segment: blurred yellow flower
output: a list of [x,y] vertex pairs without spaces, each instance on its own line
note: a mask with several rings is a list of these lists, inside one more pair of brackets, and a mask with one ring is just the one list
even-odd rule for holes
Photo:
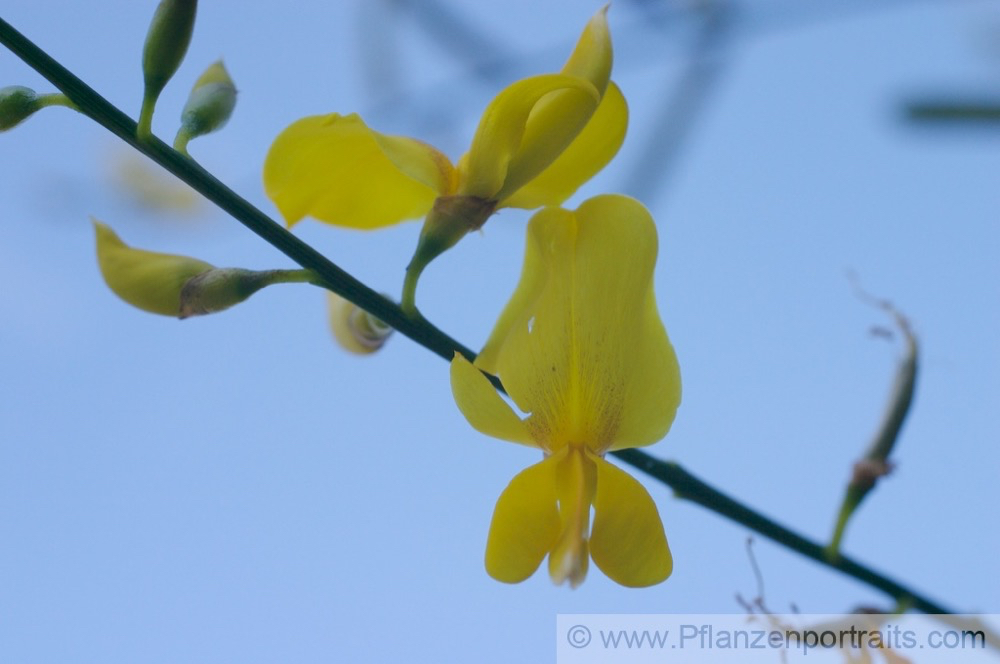
[[327,291],[328,319],[331,331],[336,341],[341,348],[355,355],[369,355],[378,351],[383,347],[394,330],[375,316],[335,293]]
[[[658,313],[651,282],[657,254],[656,228],[647,210],[635,200],[621,195],[604,195],[587,200],[575,211],[549,207],[536,213],[529,224],[525,260],[520,282],[474,366],[457,354],[451,365],[452,386],[457,405],[473,427],[487,435],[540,448],[546,458],[517,475],[498,499],[488,538],[485,567],[491,576],[503,582],[517,583],[531,576],[547,554],[551,579],[576,586],[584,579],[590,558],[611,579],[625,586],[647,586],[663,581],[672,571],[672,558],[655,504],[639,482],[603,458],[608,451],[652,444],[667,434],[680,400],[680,377],[676,357]],[[517,408],[528,415],[523,419],[503,400],[480,370],[499,376]]]

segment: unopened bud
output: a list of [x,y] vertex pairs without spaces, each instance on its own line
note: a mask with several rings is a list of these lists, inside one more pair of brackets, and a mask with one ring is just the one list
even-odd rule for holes
[[62,106],[76,110],[80,110],[62,93],[37,94],[33,89],[21,86],[8,86],[0,90],[0,131],[5,131],[14,127],[42,108],[50,106]]
[[344,349],[354,354],[365,355],[378,351],[386,342],[393,331],[391,327],[365,310],[333,293],[328,293],[329,319],[331,330],[339,345]]
[[237,91],[221,60],[206,69],[196,82],[182,111],[181,120],[182,125],[174,142],[174,148],[184,152],[187,141],[195,137],[209,133],[223,127],[230,117],[235,107]]
[[211,264],[189,257],[147,251],[130,247],[124,243],[112,229],[103,223],[94,220],[96,234],[98,263],[105,282],[113,292],[126,302],[142,310],[158,314],[177,317],[181,312],[181,293],[186,283],[193,277],[214,269]]
[[142,61],[145,89],[139,125],[140,136],[149,136],[151,132],[151,121],[155,103],[166,84],[174,74],[183,60],[189,45],[193,29],[197,5],[197,0],[162,0],[157,8],[149,28],[144,46]]
[[9,86],[0,89],[0,131],[5,131],[12,128],[29,117],[41,107],[38,96],[32,89],[21,86]]

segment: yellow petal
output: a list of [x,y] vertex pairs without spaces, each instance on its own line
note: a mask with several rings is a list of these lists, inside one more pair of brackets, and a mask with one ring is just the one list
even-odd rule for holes
[[104,281],[118,297],[137,308],[153,313],[177,317],[181,315],[181,292],[185,284],[192,278],[213,269],[212,265],[200,260],[184,256],[154,252],[133,248],[125,244],[111,228],[94,219],[98,262]]
[[587,541],[590,528],[590,513],[595,494],[596,480],[596,468],[593,460],[581,447],[569,448],[559,455],[561,459],[557,466],[557,492],[561,525],[560,535],[549,556],[549,574],[555,584],[561,584],[567,580],[573,588],[580,585],[586,576],[590,555]]
[[456,172],[448,157],[432,146],[416,139],[400,136],[385,135],[372,131],[373,136],[383,152],[401,172],[431,189],[441,196],[452,194],[455,187]]
[[609,81],[612,67],[613,57],[612,45],[606,16],[608,8],[607,4],[589,20],[569,59],[562,68],[561,73],[577,76],[589,80],[602,96]]
[[521,281],[483,353],[487,366],[493,367],[520,410],[531,413],[527,423],[538,443],[552,452],[571,441],[584,442],[593,452],[602,453],[613,444],[620,447],[648,444],[663,436],[672,421],[681,394],[676,359],[656,309],[652,280],[657,251],[656,229],[648,212],[636,200],[620,195],[604,195],[587,200],[574,212],[549,207],[537,212],[529,224],[525,268]]
[[[603,140],[617,141],[617,146],[591,170],[592,159],[574,173],[580,177],[562,194],[550,195],[536,205],[515,204],[506,200],[530,183],[562,154],[589,122],[595,108],[565,93],[553,93],[544,98],[533,108],[525,130],[524,138],[518,152],[511,160],[503,186],[496,196],[506,206],[531,208],[546,204],[559,204],[610,160],[623,139],[625,123],[621,123],[621,137]],[[585,28],[573,52],[560,73],[584,79],[593,85],[601,99],[608,86],[612,65],[612,46],[606,17],[607,5],[592,17]]]
[[530,577],[553,546],[560,532],[560,520],[557,508],[556,477],[556,466],[560,459],[556,457],[550,457],[516,475],[498,499],[489,532],[485,560],[487,572],[494,578],[505,583],[517,583]]
[[[519,281],[514,292],[501,313],[488,339],[475,361],[475,365],[484,371],[499,376],[499,354],[511,331],[515,326],[524,327],[532,314],[537,299],[548,280],[548,269],[544,259],[542,248],[537,240],[537,234],[532,233],[530,225],[525,246],[525,255]],[[557,211],[548,214],[559,214]],[[563,210],[563,214],[571,214]]]
[[597,469],[597,485],[594,503],[594,520],[590,541],[590,553],[595,563],[605,575],[620,584],[631,587],[645,587],[661,582],[672,573],[672,559],[660,517],[654,502],[644,487],[627,473],[602,459],[595,458]]
[[[291,226],[307,215],[331,224],[362,229],[379,228],[422,216],[428,212],[439,192],[432,184],[450,181],[448,161],[434,149],[411,139],[381,136],[367,127],[358,115],[331,115],[305,117],[290,125],[276,138],[267,155],[264,167],[264,183],[266,192]],[[388,156],[381,146],[386,146],[392,156]]]
[[[539,172],[552,161],[579,130],[599,103],[600,97],[592,84],[584,79],[560,74],[547,74],[519,80],[502,90],[486,108],[473,139],[468,155],[460,163],[466,170],[459,175],[458,195],[476,196],[486,199],[496,199],[508,178],[508,168],[517,165],[514,174],[521,180],[532,170]],[[536,115],[535,108],[544,97],[550,111]],[[559,125],[560,113],[564,114],[565,126]],[[554,132],[551,137],[541,134],[545,129]],[[533,129],[527,132],[530,115]]]
[[502,188],[496,194],[496,198],[505,206],[504,200],[510,196],[550,166],[567,148],[586,125],[599,104],[599,99],[586,98],[575,92],[559,91],[550,94],[540,100],[533,109],[527,121],[520,146],[510,161]]
[[557,347],[566,338],[557,331],[567,325],[562,304],[552,303],[559,309],[546,312],[542,305],[553,300],[550,294],[555,269],[551,252],[556,245],[568,247],[571,241],[564,236],[576,226],[572,212],[557,208],[547,208],[535,214],[528,225],[524,263],[519,283],[476,361],[476,365],[500,377],[510,397],[523,412],[532,413],[529,422],[534,426],[536,438],[545,449],[553,450],[552,420],[558,418],[566,387],[568,349]]
[[547,205],[559,205],[573,194],[581,186],[604,168],[617,153],[623,143],[628,123],[628,109],[625,99],[618,87],[612,82],[608,86],[600,104],[583,129],[553,163],[502,202],[503,207],[533,209]]
[[677,358],[658,313],[654,294],[651,289],[646,295],[643,307],[645,314],[637,325],[641,328],[634,336],[633,356],[643,359],[632,366],[622,409],[621,421],[611,443],[610,450],[644,446],[657,442],[668,433],[681,399],[681,378]]
[[451,365],[451,382],[454,398],[460,410],[472,426],[482,433],[500,439],[535,446],[534,442],[523,421],[503,399],[486,377],[460,354],[456,353]]

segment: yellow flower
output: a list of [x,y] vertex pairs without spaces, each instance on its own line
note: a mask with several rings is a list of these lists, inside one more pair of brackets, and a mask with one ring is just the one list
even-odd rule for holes
[[[498,207],[531,208],[560,204],[610,161],[624,140],[628,113],[623,95],[611,80],[612,48],[604,8],[589,21],[562,72],[531,77],[514,82],[498,94],[484,111],[468,152],[455,164],[434,147],[413,138],[383,135],[369,128],[357,114],[312,116],[294,122],[275,139],[265,160],[264,187],[290,226],[308,215],[327,223],[361,229],[374,229],[427,215],[427,221],[408,278],[414,280],[431,259],[457,242],[467,231],[479,228]],[[413,294],[404,293],[404,307]]]
[[185,256],[137,249],[125,244],[109,226],[94,219],[98,263],[103,278],[110,289],[124,301],[142,310],[157,314],[182,318],[219,312],[242,302],[264,287],[279,283],[309,283],[323,285],[315,274],[308,270],[279,270],[253,271],[240,268],[217,268],[201,260]]
[[[532,575],[547,554],[552,580],[577,586],[585,577],[589,557],[610,578],[625,586],[648,586],[664,580],[672,571],[672,560],[655,503],[639,482],[603,458],[608,451],[654,444],[667,433],[680,400],[680,377],[676,358],[657,310],[652,280],[657,252],[656,228],[647,210],[635,200],[621,195],[604,195],[587,200],[575,212],[551,207],[537,212],[529,224],[525,260],[520,282],[474,366],[457,354],[451,365],[452,386],[457,405],[473,427],[487,435],[540,448],[546,459],[518,474],[498,499],[488,538],[485,567],[491,576],[503,582],[517,583]],[[517,408],[528,415],[523,419],[503,400],[480,370],[499,376]]]
[[194,278],[214,270],[214,265],[191,257],[148,251],[127,246],[110,227],[94,219],[98,263],[105,282],[116,295],[128,303],[147,312],[176,317],[181,315],[182,293],[187,283]]

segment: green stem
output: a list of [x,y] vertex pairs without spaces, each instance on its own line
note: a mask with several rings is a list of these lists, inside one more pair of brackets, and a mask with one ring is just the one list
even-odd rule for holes
[[260,283],[264,286],[282,283],[309,283],[321,287],[325,287],[325,283],[314,271],[307,269],[277,269],[271,270],[261,271],[257,273]]
[[[140,113],[139,120],[135,130],[135,135],[140,141],[149,142],[153,137],[151,124],[156,102],[159,94],[151,94],[147,91],[143,98]],[[100,101],[107,103],[105,100],[97,95]],[[96,121],[101,122],[96,117],[90,116]],[[112,129],[105,125],[103,125],[107,128]]]
[[419,264],[418,265],[415,258],[406,268],[400,303],[401,309],[409,316],[414,319],[423,318],[416,306],[415,300],[416,296],[416,291],[420,275],[426,266],[426,262]]
[[43,108],[53,106],[62,106],[74,110],[79,111],[79,108],[74,104],[63,93],[51,93],[38,96],[38,100],[39,108]]
[[[410,316],[398,306],[357,280],[232,191],[199,165],[154,137],[147,141],[137,140],[136,123],[0,18],[0,42],[56,86],[85,114],[185,182],[301,266],[315,273],[315,283],[342,296],[439,356],[450,361],[456,351],[474,361],[475,354],[419,316]],[[789,549],[885,592],[898,601],[906,601],[916,609],[933,613],[952,613],[947,608],[847,557],[831,562],[825,558],[822,547],[719,492],[686,471],[677,464],[661,461],[639,450],[624,450],[614,453],[618,458],[673,488],[679,495],[761,534]]]
[[173,149],[190,158],[190,155],[187,150],[187,146],[192,137],[183,125],[178,131],[173,142]]
[[841,556],[835,561],[828,560],[825,547],[777,523],[763,515],[740,503],[689,473],[676,463],[655,459],[636,450],[621,450],[615,454],[620,459],[635,466],[673,488],[677,496],[703,506],[803,555],[820,564],[848,575],[886,593],[896,601],[927,613],[937,614],[954,613],[946,607],[846,556]]
[[845,492],[845,496],[840,507],[837,515],[831,540],[827,547],[826,552],[827,557],[831,559],[836,559],[840,554],[840,547],[850,518],[861,502],[867,492],[854,485],[849,485]]
[[142,142],[136,136],[137,124],[0,17],[0,42],[64,93],[83,113],[189,185],[270,244],[303,267],[314,271],[324,287],[365,309],[404,335],[450,362],[456,350],[471,360],[475,358],[475,353],[447,335],[421,317],[414,318],[405,314],[399,306],[356,279],[230,189],[198,164],[154,137]]

